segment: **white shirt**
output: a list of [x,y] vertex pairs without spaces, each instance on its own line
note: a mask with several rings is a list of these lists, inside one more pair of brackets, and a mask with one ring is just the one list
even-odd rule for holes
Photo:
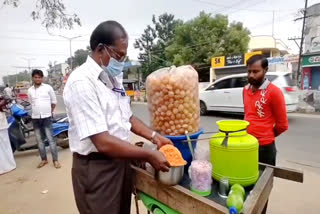
[[37,86],[37,88],[33,86],[28,89],[28,97],[30,104],[31,102],[32,110],[32,118],[34,119],[47,118],[52,116],[52,109],[51,104],[55,104],[57,103],[56,96],[53,89],[50,85],[42,83],[38,88]]
[[10,87],[6,87],[4,90],[4,95],[8,96],[8,97],[12,98],[13,92],[12,94],[12,89]]
[[107,131],[109,134],[129,142],[131,126],[130,119],[132,115],[130,107],[130,100],[128,96],[123,96],[119,93],[113,91],[113,85],[108,76],[94,60],[89,55],[87,61],[73,72],[68,79],[63,94],[64,100],[69,120],[69,144],[71,151],[79,154],[86,155],[92,152],[97,152],[96,148],[89,137],[93,135]]
[[7,119],[5,113],[6,112],[1,112],[0,110],[0,130],[5,129],[9,128],[8,127]]

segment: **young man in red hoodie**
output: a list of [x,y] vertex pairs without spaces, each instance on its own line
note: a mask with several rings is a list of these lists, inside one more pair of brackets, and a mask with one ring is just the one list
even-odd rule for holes
[[[256,137],[259,142],[259,162],[265,163],[271,165],[276,165],[276,154],[277,152],[275,144],[275,138],[284,132],[288,129],[288,122],[284,97],[280,89],[269,81],[265,76],[268,69],[268,60],[262,55],[255,55],[247,60],[248,80],[249,84],[243,88],[243,97],[245,116],[246,121],[251,122],[247,130],[248,133]],[[266,213],[267,205],[266,205],[262,213]]]

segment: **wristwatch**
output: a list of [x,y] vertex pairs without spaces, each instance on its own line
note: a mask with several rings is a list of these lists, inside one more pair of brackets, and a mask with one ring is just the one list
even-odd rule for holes
[[154,137],[155,137],[157,133],[154,131],[153,130],[152,135],[150,140],[153,144],[154,142]]

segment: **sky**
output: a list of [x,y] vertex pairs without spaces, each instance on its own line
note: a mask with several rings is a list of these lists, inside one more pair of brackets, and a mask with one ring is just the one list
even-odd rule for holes
[[[141,34],[148,24],[152,23],[151,19],[153,14],[158,16],[166,12],[175,15],[175,17],[186,21],[198,16],[201,11],[214,14],[219,13],[228,15],[230,21],[240,21],[251,31],[251,35],[272,35],[272,20],[274,10],[274,36],[287,44],[290,48],[292,53],[298,53],[298,49],[296,45],[293,41],[288,41],[288,37],[301,37],[301,31],[302,21],[292,21],[299,16],[297,11],[304,7],[304,0],[186,0],[125,0],[119,1],[101,0],[91,1],[69,0],[63,0],[67,9],[68,13],[75,13],[81,18],[82,26],[69,30],[50,30],[51,35],[49,35],[45,27],[41,26],[41,21],[33,21],[30,15],[32,10],[34,10],[37,0],[21,0],[21,3],[17,9],[10,6],[0,6],[0,85],[2,82],[2,76],[9,74],[14,74],[25,69],[16,67],[27,67],[29,61],[32,67],[39,67],[46,71],[49,61],[59,63],[65,62],[69,55],[69,41],[58,36],[61,35],[69,37],[82,36],[72,41],[72,53],[78,49],[85,49],[89,44],[89,40],[92,30],[101,22],[107,20],[116,20],[124,26],[129,35],[129,43],[128,54],[131,59],[136,59],[138,55],[139,51],[133,47],[133,43]],[[309,6],[320,2],[319,0],[309,0]]]

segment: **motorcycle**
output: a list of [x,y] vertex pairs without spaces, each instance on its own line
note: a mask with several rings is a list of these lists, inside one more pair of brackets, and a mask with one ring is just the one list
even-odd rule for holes
[[[28,103],[24,103],[24,105],[19,104],[12,100],[9,105],[10,115],[7,119],[9,126],[8,130],[9,136],[10,141],[13,152],[18,151],[25,151],[34,149],[38,149],[38,146],[36,142],[31,145],[26,145],[26,135],[33,131],[32,125],[32,121],[30,115],[28,111],[26,111],[24,106],[28,106]],[[61,114],[55,116],[52,120],[52,125],[53,135],[57,143],[57,145],[63,148],[69,148],[68,133],[69,123],[66,114]],[[49,146],[48,140],[43,136],[42,137],[46,146]]]

